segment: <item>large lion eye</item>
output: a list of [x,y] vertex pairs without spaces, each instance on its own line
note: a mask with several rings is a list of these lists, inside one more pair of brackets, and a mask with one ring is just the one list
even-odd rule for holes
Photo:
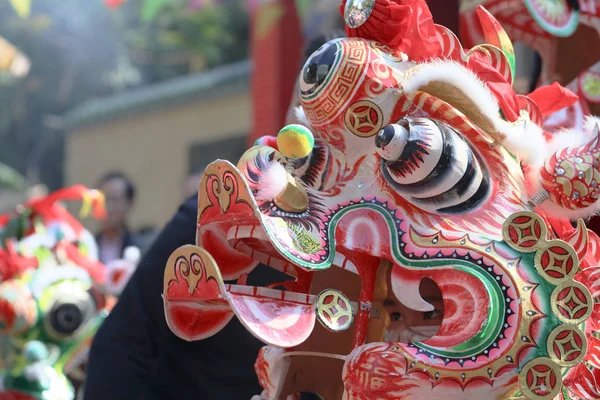
[[299,88],[302,95],[311,95],[325,82],[334,66],[340,50],[337,41],[333,41],[325,44],[314,53],[305,64],[300,80]]
[[392,124],[383,128],[376,136],[376,144],[377,150],[384,160],[396,161],[402,156],[408,140],[409,134],[407,127],[400,124]]
[[92,317],[96,308],[94,300],[90,293],[82,288],[72,284],[71,282],[65,282],[52,288],[49,288],[52,292],[48,301],[46,314],[44,320],[44,325],[48,334],[55,339],[59,340],[74,336],[78,334]]

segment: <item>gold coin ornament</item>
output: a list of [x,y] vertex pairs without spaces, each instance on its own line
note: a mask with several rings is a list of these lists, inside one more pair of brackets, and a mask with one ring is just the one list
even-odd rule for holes
[[333,289],[326,289],[317,296],[316,307],[316,315],[319,322],[327,329],[334,332],[341,332],[346,330],[352,325],[354,317],[351,301],[340,291]]
[[576,327],[564,324],[566,325],[559,325],[549,336],[547,342],[548,351],[552,360],[562,367],[572,367],[582,362],[586,354],[587,348],[587,340],[584,333]]
[[550,400],[555,398],[560,392],[562,384],[562,379],[560,367],[555,362],[548,358],[540,357],[532,360],[523,367],[519,375],[520,389],[527,399],[546,400]]

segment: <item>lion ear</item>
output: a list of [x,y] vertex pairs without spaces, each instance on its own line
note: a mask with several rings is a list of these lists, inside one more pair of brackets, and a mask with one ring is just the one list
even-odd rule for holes
[[466,116],[472,123],[476,125],[491,137],[497,138],[505,135],[506,125],[500,116],[498,103],[486,85],[472,72],[458,63],[451,61],[435,61],[430,63],[420,64],[408,71],[402,85],[405,92],[410,95],[415,95],[419,93],[426,93],[447,103]]
[[447,82],[433,81],[420,88],[420,91],[427,93],[438,98],[451,105],[466,116],[471,121],[491,136],[497,136],[499,133],[492,120],[485,115],[473,101],[470,97],[465,94],[460,88]]

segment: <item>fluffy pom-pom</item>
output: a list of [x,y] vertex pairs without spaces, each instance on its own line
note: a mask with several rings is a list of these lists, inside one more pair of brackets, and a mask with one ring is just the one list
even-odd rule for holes
[[288,173],[283,165],[278,162],[272,162],[267,169],[260,175],[258,183],[258,191],[255,196],[258,201],[268,201],[272,200],[279,195],[286,189],[288,182]]
[[283,128],[279,133],[277,139],[279,150],[284,156],[294,159],[304,158],[310,154],[314,147],[314,138],[311,131],[307,128],[301,125],[293,124],[295,125],[289,125]]

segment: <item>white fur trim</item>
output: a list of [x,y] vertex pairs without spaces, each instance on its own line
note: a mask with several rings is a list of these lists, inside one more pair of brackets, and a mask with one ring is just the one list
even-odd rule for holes
[[589,138],[585,140],[586,144],[591,139],[596,129],[596,125],[600,127],[600,117],[596,116],[588,116],[585,118],[583,130],[589,134]]
[[573,148],[582,146],[588,143],[592,138],[594,132],[594,128],[596,123],[600,124],[599,117],[586,117],[583,130],[569,129],[561,130],[553,134],[549,140],[544,137],[542,128],[531,122],[518,121],[511,131],[511,135],[507,137],[506,147],[523,158],[524,163],[532,167],[533,170],[538,170],[544,166],[545,161],[549,159],[553,154],[565,148],[569,147]]
[[529,120],[528,116],[523,115],[513,124],[506,124],[510,126],[506,133],[506,138],[504,145],[511,153],[517,155],[521,161],[535,169],[542,168],[547,157],[552,154],[548,149],[548,143],[544,135],[542,128]]
[[586,116],[581,130],[573,129],[564,129],[555,133],[549,143],[548,149],[550,154],[551,154],[564,148],[571,147],[578,147],[587,144],[592,138],[596,124],[600,125],[600,118],[593,116]]
[[264,201],[272,200],[279,195],[286,189],[288,182],[288,173],[283,165],[278,162],[273,162],[265,173],[260,175],[259,190],[255,197],[257,200]]
[[455,87],[467,96],[474,105],[478,106],[482,114],[486,116],[489,120],[493,122],[500,119],[498,114],[499,108],[497,101],[483,82],[471,71],[454,61],[449,61],[436,60],[426,63],[420,64],[413,69],[414,73],[408,73],[402,84],[404,91],[411,94],[432,82],[442,82]]
[[572,210],[563,208],[556,204],[549,201],[545,201],[540,207],[543,211],[549,215],[557,217],[564,218],[571,220],[576,220],[580,218],[586,219],[592,217],[600,212],[600,201],[595,203],[591,206],[583,209]]
[[506,135],[505,147],[512,153],[517,155],[524,163],[542,165],[544,157],[546,141],[541,128],[532,122],[522,123],[528,119],[524,118],[516,124],[507,123],[499,116],[499,104],[484,82],[479,79],[476,74],[458,63],[453,61],[442,61],[438,60],[416,66],[414,72],[406,74],[406,80],[402,83],[403,89],[410,95],[433,81],[442,82],[455,87],[459,90],[478,108],[480,112],[494,127],[500,133]]

